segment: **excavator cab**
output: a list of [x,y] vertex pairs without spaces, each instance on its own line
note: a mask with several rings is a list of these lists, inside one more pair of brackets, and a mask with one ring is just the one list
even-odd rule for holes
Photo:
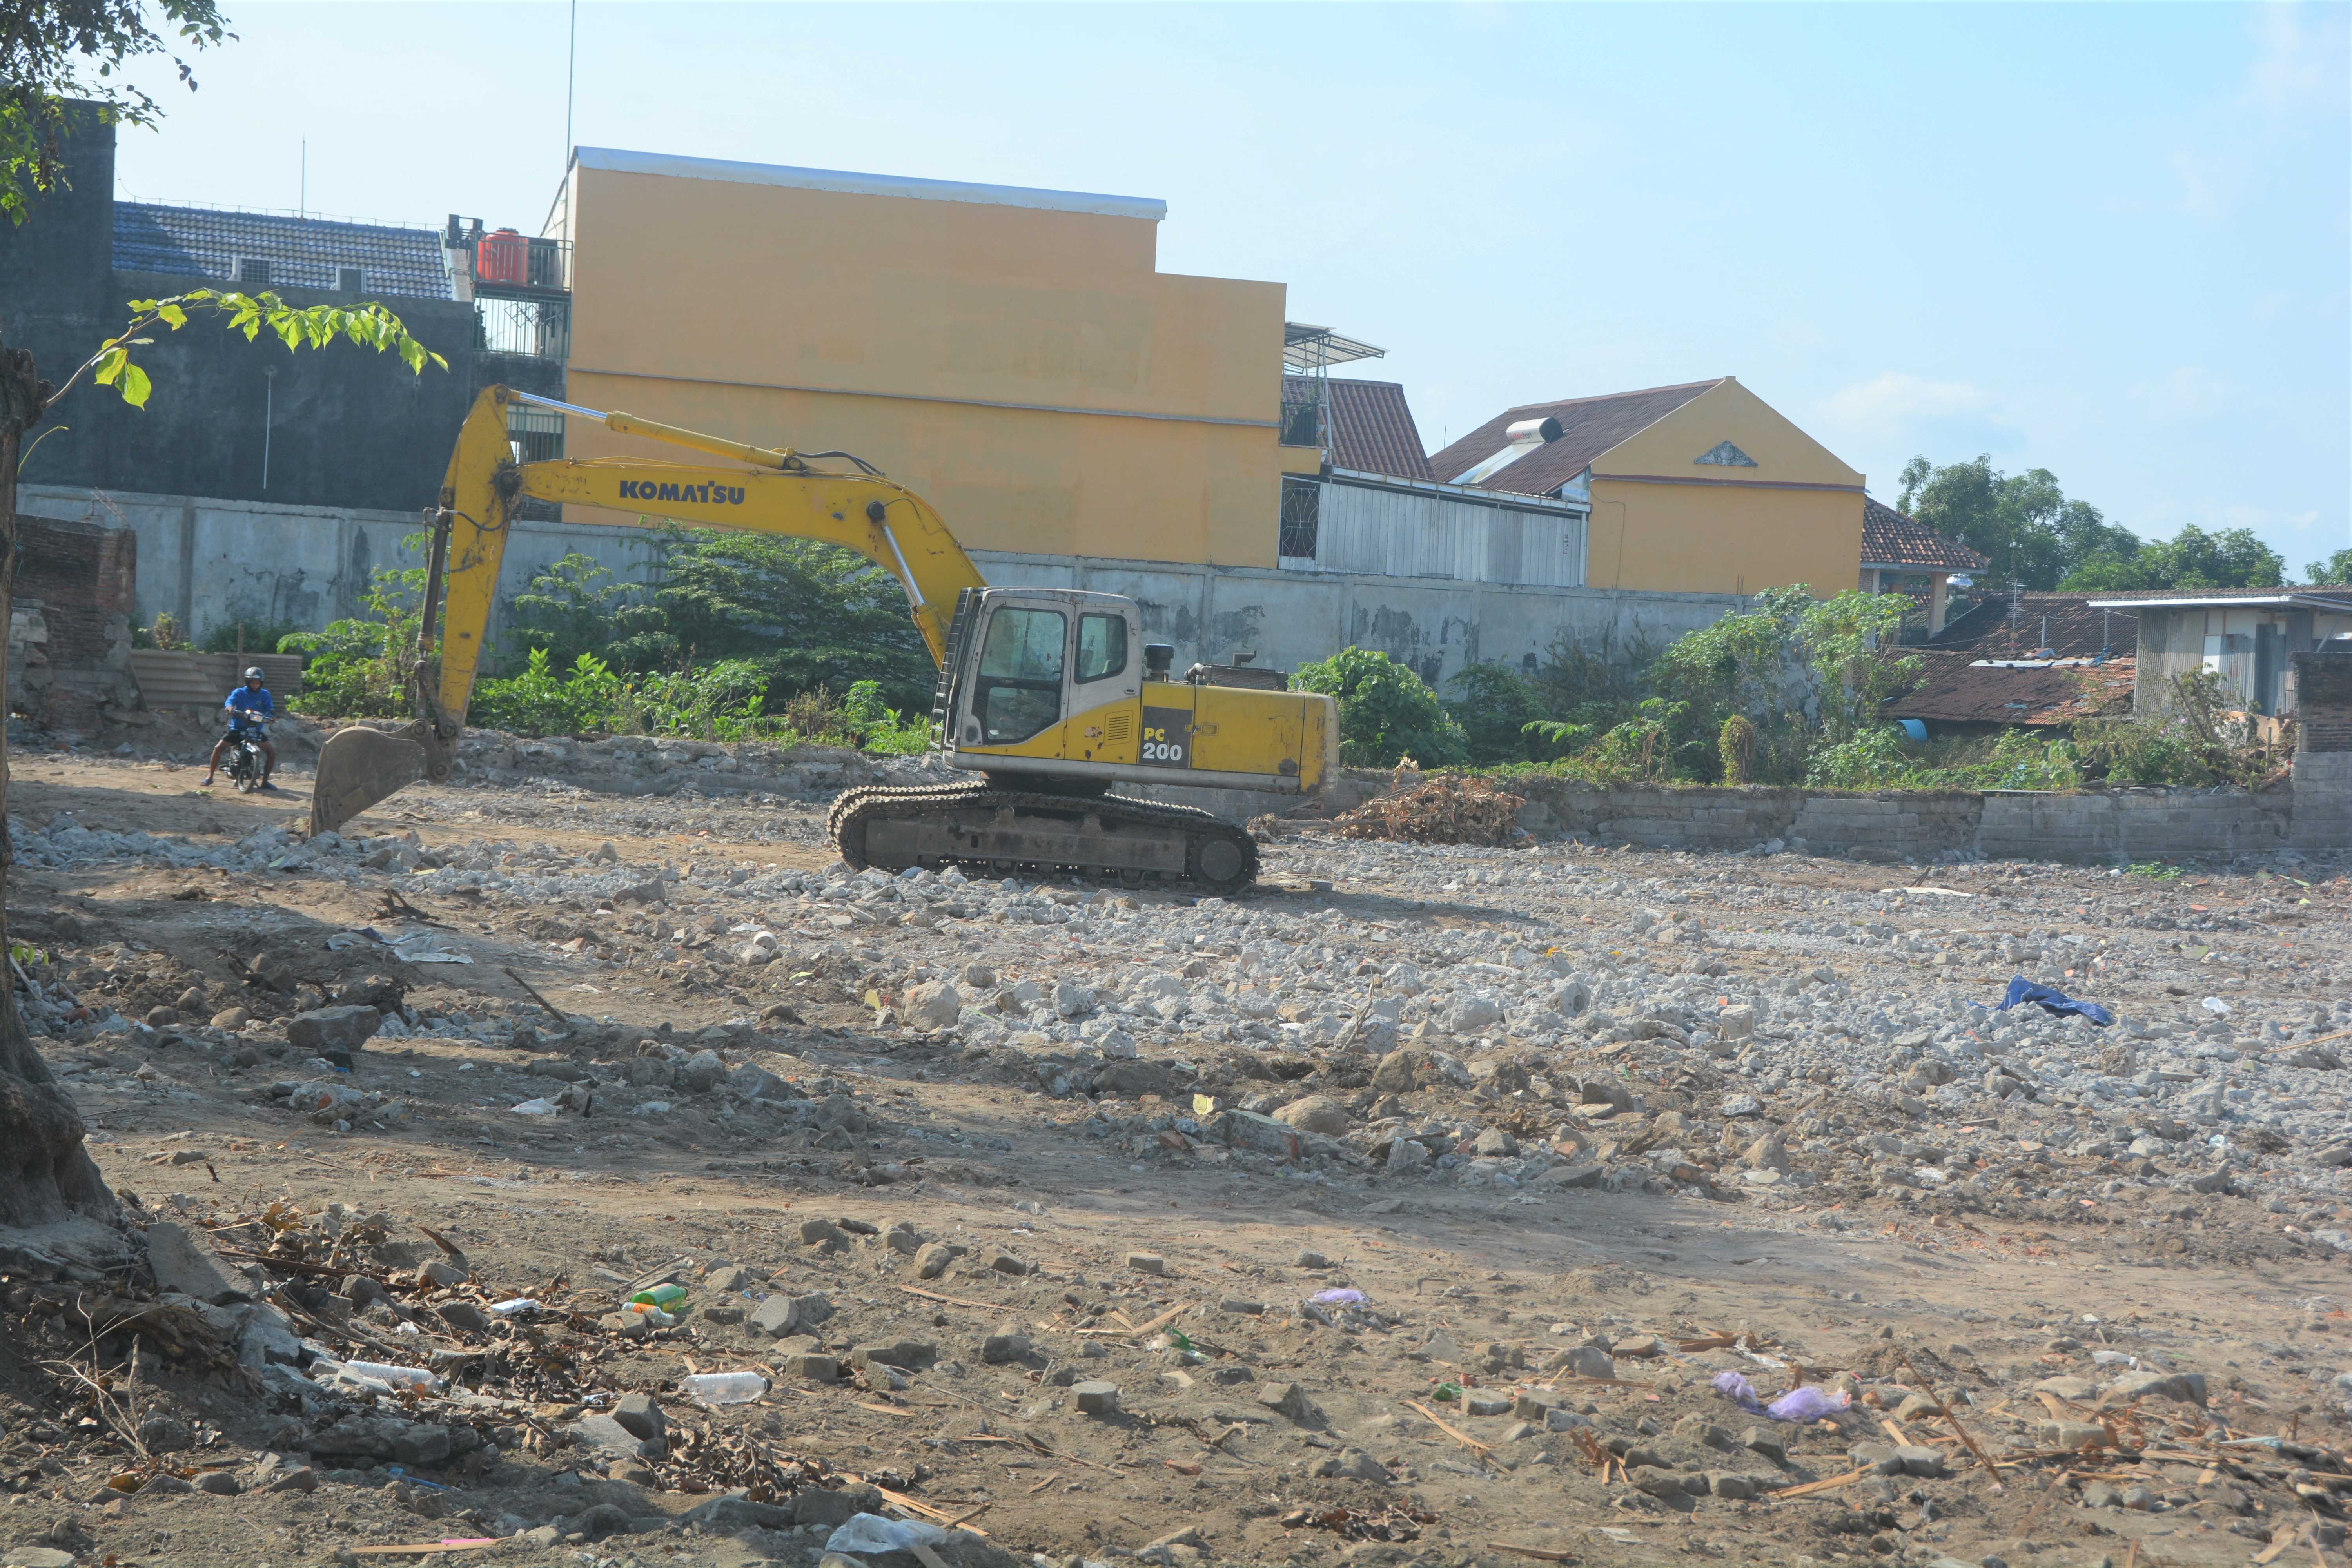
[[1135,602],[1121,596],[1080,590],[968,589],[959,595],[933,710],[942,749],[955,766],[1008,775],[1059,773],[1066,763],[1108,765],[1121,760],[1133,737],[1142,682],[1140,619]]

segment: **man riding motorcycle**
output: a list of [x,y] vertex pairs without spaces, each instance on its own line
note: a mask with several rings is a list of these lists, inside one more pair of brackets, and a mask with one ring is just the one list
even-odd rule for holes
[[277,761],[274,747],[267,738],[266,723],[275,717],[274,699],[263,684],[265,671],[258,666],[246,668],[243,685],[230,692],[223,704],[229,715],[229,730],[213,748],[204,787],[212,786],[224,752],[237,742],[249,727],[254,732],[253,740],[264,757],[264,770],[260,791],[275,791],[276,787],[270,781]]

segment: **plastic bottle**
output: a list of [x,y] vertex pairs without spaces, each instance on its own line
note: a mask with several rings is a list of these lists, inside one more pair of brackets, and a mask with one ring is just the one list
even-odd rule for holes
[[753,1402],[763,1396],[769,1387],[768,1380],[759,1373],[748,1372],[731,1372],[688,1375],[680,1381],[680,1388],[689,1398],[706,1406]]
[[659,1308],[667,1311],[672,1311],[685,1300],[688,1293],[684,1288],[673,1283],[666,1283],[639,1292],[631,1298],[633,1304]]
[[344,1370],[357,1375],[383,1383],[394,1387],[413,1386],[428,1389],[437,1388],[442,1381],[436,1374],[423,1369],[355,1360],[342,1363]]
[[628,1310],[646,1317],[655,1327],[665,1328],[677,1325],[680,1319],[656,1307],[644,1303],[632,1301]]

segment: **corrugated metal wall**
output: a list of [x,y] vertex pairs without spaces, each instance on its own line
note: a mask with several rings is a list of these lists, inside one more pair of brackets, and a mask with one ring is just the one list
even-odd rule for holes
[[1317,549],[1313,558],[1284,556],[1282,568],[1562,587],[1584,585],[1587,525],[1583,517],[1563,511],[1507,509],[1453,500],[1447,496],[1326,481],[1321,486]]

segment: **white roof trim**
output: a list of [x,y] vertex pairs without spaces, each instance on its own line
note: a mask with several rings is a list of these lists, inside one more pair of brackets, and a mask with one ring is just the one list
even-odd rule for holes
[[2333,594],[2289,590],[2219,591],[2211,595],[2170,598],[2126,599],[2087,599],[2085,607],[2138,611],[2171,608],[2260,607],[2300,607],[2338,612],[2352,608],[2352,595],[2339,597]]
[[761,185],[998,205],[1161,221],[1166,214],[1166,202],[1157,199],[824,170],[583,146],[575,150],[575,162],[580,168]]

